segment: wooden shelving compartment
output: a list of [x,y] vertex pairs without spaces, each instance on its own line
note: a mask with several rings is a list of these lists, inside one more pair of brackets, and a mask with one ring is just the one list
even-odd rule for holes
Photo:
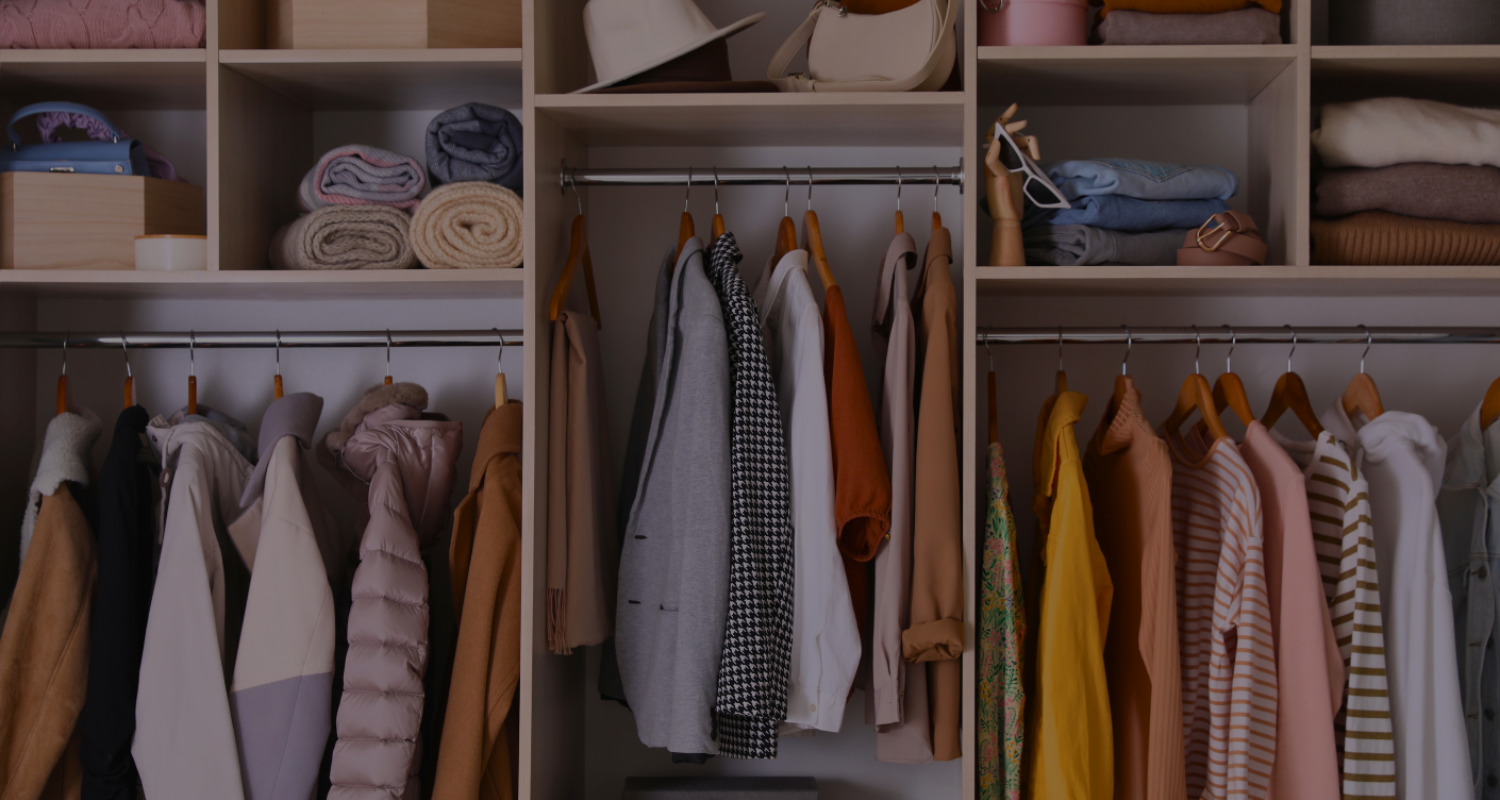
[[1168,266],[1150,267],[1085,266],[1081,267],[981,267],[974,272],[980,295],[1077,296],[1243,296],[1258,297],[1357,296],[1361,297],[1458,296],[1500,296],[1500,267],[1315,266],[1191,267]]
[[1250,102],[1297,60],[1296,45],[1186,45],[1119,47],[979,47],[980,103],[999,104],[1002,98],[1025,105],[1112,105],[1243,104]]
[[64,98],[103,109],[166,110],[206,108],[206,50],[194,49],[10,50],[0,50],[0,90],[8,102],[18,105]]
[[204,271],[192,272],[92,270],[0,270],[0,293],[40,297],[178,298],[209,299],[319,299],[323,300],[517,298],[523,295],[524,274],[520,269],[462,270],[284,271],[268,270]]
[[348,50],[228,50],[220,52],[220,63],[306,106],[322,110],[357,110],[446,108],[476,99],[504,107],[521,106],[521,49],[456,49],[374,50],[352,49]]
[[1427,98],[1460,104],[1493,106],[1500,95],[1500,45],[1461,45],[1457,46],[1314,46],[1310,52],[1313,84],[1313,103],[1337,102],[1377,96],[1402,96]]

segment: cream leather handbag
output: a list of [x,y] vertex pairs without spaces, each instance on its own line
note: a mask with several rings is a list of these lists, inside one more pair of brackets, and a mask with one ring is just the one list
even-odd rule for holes
[[[920,0],[913,5],[884,14],[852,14],[837,0],[818,0],[811,13],[775,54],[768,69],[768,78],[786,92],[921,91],[936,91],[946,83],[956,63],[955,17],[960,0]],[[786,76],[786,68],[805,44],[808,49],[808,73]]]

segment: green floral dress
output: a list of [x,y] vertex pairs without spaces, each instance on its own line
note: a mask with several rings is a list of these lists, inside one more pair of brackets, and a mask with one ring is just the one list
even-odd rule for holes
[[1024,708],[1021,669],[1026,620],[1016,544],[1016,528],[1008,499],[1008,486],[1000,444],[991,442],[986,530],[982,554],[979,667],[978,741],[980,800],[1020,800]]

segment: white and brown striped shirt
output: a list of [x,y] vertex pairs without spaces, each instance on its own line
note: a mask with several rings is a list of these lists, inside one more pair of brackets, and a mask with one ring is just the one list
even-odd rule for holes
[[1208,446],[1173,434],[1167,437],[1173,456],[1173,528],[1177,557],[1177,590],[1182,662],[1183,716],[1189,796],[1218,800],[1263,800],[1269,789],[1276,751],[1277,679],[1272,623],[1268,597],[1259,492],[1251,472],[1232,440],[1222,438]]
[[1342,762],[1344,800],[1395,797],[1395,756],[1386,668],[1382,614],[1367,482],[1340,442],[1327,430],[1314,442],[1294,442],[1278,436],[1278,441],[1304,470],[1314,538],[1326,593],[1331,606],[1335,631],[1348,678],[1345,702],[1335,729]]

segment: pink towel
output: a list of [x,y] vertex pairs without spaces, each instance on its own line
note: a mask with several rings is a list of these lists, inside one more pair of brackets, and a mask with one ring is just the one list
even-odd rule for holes
[[0,0],[0,48],[34,49],[39,48],[82,49],[131,48],[202,48],[205,40],[205,8],[202,0]]

